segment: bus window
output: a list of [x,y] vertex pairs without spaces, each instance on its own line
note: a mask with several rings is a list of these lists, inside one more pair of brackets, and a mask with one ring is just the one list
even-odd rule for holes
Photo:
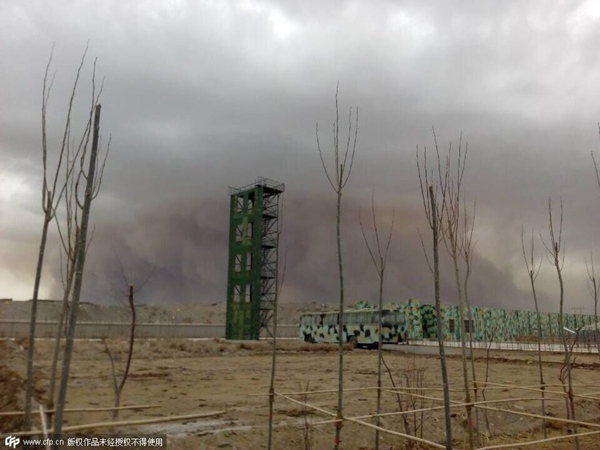
[[348,313],[344,314],[344,324],[349,325],[359,325],[366,324],[370,323],[371,319],[371,312],[360,311],[362,312],[356,312]]
[[326,324],[329,325],[337,325],[338,323],[338,314],[328,314],[326,317]]
[[383,313],[384,319],[384,321],[394,324],[400,324],[405,322],[403,314],[397,311],[386,311]]
[[455,332],[455,320],[453,319],[449,319],[448,324],[450,334]]

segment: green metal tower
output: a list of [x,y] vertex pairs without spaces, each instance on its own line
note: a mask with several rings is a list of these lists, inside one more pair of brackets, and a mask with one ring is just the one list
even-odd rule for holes
[[270,335],[274,305],[277,300],[278,254],[280,198],[285,189],[285,184],[261,177],[251,184],[240,188],[229,188],[230,200],[230,218],[226,329],[226,338],[237,340],[258,340],[263,329]]

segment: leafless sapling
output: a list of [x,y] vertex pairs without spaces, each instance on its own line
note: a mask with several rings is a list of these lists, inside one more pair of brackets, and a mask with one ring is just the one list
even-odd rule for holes
[[[56,327],[55,339],[51,363],[49,389],[49,409],[54,408],[57,369],[60,346],[63,335],[66,331],[66,320],[70,296],[75,275],[78,242],[82,209],[76,203],[76,186],[78,177],[65,174],[63,202],[64,211],[55,221],[61,245],[61,279],[63,286],[63,296],[61,309]],[[71,139],[67,139],[66,152],[66,159],[69,167],[74,167],[83,152],[87,151],[92,133],[92,123],[94,111],[94,106],[98,103],[102,90],[102,86],[97,94],[95,90],[95,83],[93,79],[93,87],[92,100],[86,125],[76,148],[72,148]],[[92,76],[95,79],[95,61]],[[91,239],[87,242],[88,248],[91,243]],[[63,253],[65,258],[63,264],[62,257]]]
[[343,192],[351,174],[353,166],[358,134],[358,108],[355,109],[353,126],[353,108],[349,108],[348,127],[348,135],[345,143],[340,143],[340,125],[338,99],[339,83],[336,88],[335,103],[336,116],[332,126],[333,132],[333,145],[334,171],[330,170],[325,162],[319,139],[319,128],[316,124],[316,137],[318,152],[326,177],[336,196],[336,236],[339,282],[340,295],[339,300],[338,329],[339,342],[338,355],[338,393],[336,431],[333,450],[339,450],[341,431],[343,424],[343,355],[344,343],[343,322],[344,300],[344,286],[341,229],[341,209]]
[[[113,283],[114,291],[113,296],[125,307],[129,309],[130,315],[130,327],[127,356],[124,369],[118,381],[117,370],[113,353],[105,339],[103,341],[105,352],[108,356],[111,363],[111,369],[113,384],[113,390],[115,397],[113,415],[114,420],[118,417],[119,409],[121,402],[123,390],[129,376],[133,354],[135,339],[136,320],[135,297],[146,285],[152,277],[157,265],[153,265],[148,271],[141,282],[135,283],[134,280],[135,276],[126,271],[121,260],[117,257],[120,270],[121,283]],[[123,298],[127,298],[126,303]]]
[[[396,396],[401,421],[405,434],[418,438],[423,439],[424,433],[424,428],[430,416],[430,412],[426,414],[426,400],[431,398],[427,396],[427,390],[426,367],[417,363],[417,357],[413,354],[408,361],[405,368],[400,371],[400,382],[396,381],[391,369],[383,357],[382,362],[387,372],[394,391]],[[409,440],[406,446],[407,449],[420,448],[418,440]]]
[[[473,235],[476,215],[476,203],[474,202],[471,216],[467,210],[466,201],[463,201],[463,225],[459,232],[459,241],[460,252],[465,265],[464,282],[463,280],[465,304],[468,312],[469,332],[469,357],[471,365],[471,374],[473,383],[474,399],[478,403],[478,387],[473,348],[473,335],[477,332],[476,325],[473,315],[473,310],[470,303],[468,293],[468,285],[472,270],[473,251],[474,249]],[[475,427],[478,447],[480,444],[480,432],[479,411],[476,407],[475,412]]]
[[595,278],[595,268],[593,256],[593,252],[590,250],[590,262],[585,261],[588,278],[588,289],[593,301],[594,307],[594,338],[598,350],[599,358],[600,356],[600,334],[598,320],[598,300],[600,292],[600,279]]
[[[381,419],[379,415],[381,410],[381,396],[382,385],[381,381],[382,363],[383,356],[382,352],[383,324],[383,301],[384,285],[386,265],[393,233],[394,225],[394,213],[393,213],[389,232],[385,244],[380,238],[378,224],[376,219],[375,204],[375,194],[373,188],[371,200],[371,216],[373,227],[374,241],[372,244],[367,237],[363,223],[359,211],[359,221],[362,234],[364,241],[377,273],[379,280],[378,305],[379,317],[378,332],[378,343],[377,396],[376,408],[377,420],[377,425],[379,428]],[[380,431],[376,428],[375,439],[375,449],[379,450],[379,441]]]
[[[563,208],[562,197],[560,203],[560,212],[558,230],[556,230],[553,220],[552,203],[551,197],[548,201],[549,221],[549,243],[543,242],[547,252],[547,256],[550,263],[556,270],[559,286],[559,336],[563,345],[564,355],[564,366],[566,369],[566,376],[567,386],[565,387],[563,382],[563,388],[566,389],[567,399],[567,418],[571,420],[575,421],[576,417],[572,379],[571,362],[571,353],[565,331],[564,312],[564,286],[562,273],[564,265],[564,247],[562,239],[563,213]],[[577,436],[575,438],[575,448],[579,450],[579,440]],[[574,433],[577,434],[577,426],[573,423]]]
[[[78,239],[76,247],[77,251],[76,260],[75,276],[73,282],[66,333],[66,340],[62,363],[61,377],[56,405],[56,411],[53,430],[55,435],[61,435],[64,408],[67,391],[78,309],[83,281],[85,262],[88,246],[88,234],[90,213],[93,200],[97,197],[101,184],[103,171],[108,153],[108,149],[103,163],[99,164],[99,150],[101,105],[97,103],[94,107],[93,134],[90,152],[84,147],[79,160],[79,170],[75,184],[75,200],[77,207],[81,209],[81,219],[79,223],[77,234]],[[84,165],[88,164],[87,171]]]
[[[446,206],[446,196],[449,172],[447,171],[444,179],[436,179],[433,174],[433,170],[428,167],[427,148],[423,151],[423,163],[420,162],[420,152],[417,145],[416,159],[422,200],[428,224],[432,231],[433,253],[433,264],[430,264],[425,245],[422,240],[423,251],[434,278],[434,293],[436,314],[437,318],[436,323],[439,353],[440,359],[444,401],[446,449],[452,450],[452,430],[448,376],[444,344],[444,331],[440,295],[439,246],[443,232],[440,217],[443,217]],[[438,173],[442,173],[439,149],[435,138],[435,145]]]
[[35,275],[33,293],[31,305],[25,398],[25,424],[28,429],[31,423],[33,383],[33,366],[36,329],[38,300],[49,226],[55,216],[57,207],[73,174],[74,166],[73,161],[69,162],[66,154],[69,144],[71,128],[71,119],[76,93],[81,71],[84,65],[87,52],[87,45],[76,72],[75,80],[71,90],[61,143],[57,151],[57,161],[54,173],[53,179],[49,179],[48,164],[49,145],[47,135],[47,110],[55,74],[49,80],[49,74],[52,64],[53,52],[52,48],[43,79],[41,116],[42,122],[42,156],[43,174],[42,197],[42,209],[44,213],[44,217]]
[[[471,401],[469,373],[467,367],[466,340],[466,327],[465,314],[466,308],[463,281],[460,274],[460,268],[461,248],[460,244],[461,226],[461,193],[468,152],[468,143],[463,149],[461,133],[458,146],[455,168],[452,163],[452,144],[450,144],[446,160],[444,174],[440,171],[438,175],[439,181],[446,180],[447,184],[447,192],[446,206],[442,219],[442,234],[444,243],[453,263],[459,306],[459,313],[461,348],[463,380],[467,418],[467,427],[469,442],[469,449],[474,450],[474,442],[472,412],[473,405]],[[434,139],[437,140],[434,130]],[[441,168],[440,163],[437,168]]]
[[[536,265],[535,258],[535,247],[534,232],[532,228],[530,243],[529,252],[526,251],[524,239],[524,231],[522,226],[521,233],[521,237],[522,251],[532,291],[536,315],[538,354],[538,364],[540,384],[541,394],[541,415],[545,416],[546,412],[545,405],[545,385],[543,371],[541,344],[542,340],[542,331],[541,316],[539,311],[539,307],[535,282],[539,274],[542,262],[542,257]],[[543,426],[544,437],[547,437],[546,423],[543,419],[542,428]]]
[[121,400],[122,392],[129,375],[133,353],[135,338],[136,316],[135,303],[134,296],[135,292],[134,285],[130,283],[128,290],[128,301],[131,314],[130,330],[129,343],[126,364],[120,381],[118,381],[114,357],[105,339],[103,341],[105,352],[109,357],[111,364],[111,370],[113,382],[113,389],[115,397],[113,415],[113,419],[117,419]]
[[[493,325],[491,329],[487,330],[486,337],[488,343],[486,351],[486,359],[485,378],[483,386],[481,392],[484,402],[487,402],[486,393],[487,386],[489,381],[489,370],[490,356],[490,352],[494,339],[497,330]],[[489,418],[487,409],[484,409],[484,417],[486,425],[487,437],[490,438],[491,436],[491,430]]]

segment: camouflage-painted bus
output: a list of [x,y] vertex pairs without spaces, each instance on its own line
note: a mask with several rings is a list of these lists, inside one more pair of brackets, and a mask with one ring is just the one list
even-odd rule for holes
[[[380,321],[379,310],[371,307],[357,310],[348,310],[343,313],[343,343],[347,342],[357,347],[365,347],[376,348],[379,341],[379,332],[381,323],[382,335],[382,342],[397,344],[406,341],[406,318],[403,312],[395,310],[382,310],[382,321]],[[300,318],[299,339],[305,342],[318,343],[339,343],[339,327],[338,320],[339,316],[337,311],[330,312],[304,313]]]

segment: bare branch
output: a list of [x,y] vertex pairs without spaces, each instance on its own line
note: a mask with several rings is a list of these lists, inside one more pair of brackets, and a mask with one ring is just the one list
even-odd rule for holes
[[530,243],[529,260],[525,249],[524,238],[524,230],[522,225],[521,230],[521,236],[522,252],[528,274],[531,280],[534,281],[536,280],[539,274],[541,268],[542,260],[541,256],[539,263],[536,268],[534,257],[535,242],[534,241],[534,231],[532,228]]
[[324,161],[322,152],[320,144],[319,135],[318,122],[316,125],[316,136],[318,152],[320,157],[321,163],[327,178],[333,190],[336,191],[336,187],[333,182],[331,178],[326,165]]
[[433,266],[431,265],[427,251],[425,245],[422,234],[421,233],[419,229],[419,235],[423,252],[426,260],[426,262],[429,268],[432,273],[434,272]]
[[[341,188],[345,187],[350,177],[353,167],[356,148],[357,143],[358,131],[359,116],[358,107],[355,110],[355,116],[354,137],[352,147],[352,152],[351,154],[348,172],[345,177],[342,181]],[[346,169],[347,158],[350,146],[350,137],[352,129],[352,109],[350,109],[349,118],[348,142],[345,154],[344,161],[341,167],[342,171]]]
[[548,201],[549,219],[549,225],[550,244],[549,246],[542,237],[542,241],[547,251],[549,260],[552,265],[559,269],[562,269],[564,262],[564,246],[562,242],[563,211],[563,210],[562,196],[560,202],[560,211],[558,233],[553,222],[552,203],[551,197]]
[[363,238],[375,268],[380,278],[384,275],[388,255],[393,233],[395,218],[395,213],[393,213],[390,229],[388,234],[385,247],[381,246],[381,241],[379,235],[379,229],[376,218],[374,188],[372,189],[371,209],[371,214],[373,229],[375,240],[375,245],[370,244],[365,232],[365,228],[362,221],[361,215],[359,209],[359,222]]
[[[595,158],[594,153],[595,152],[591,151],[591,155],[594,165],[595,172],[597,184],[599,189],[600,189],[600,174],[598,168],[597,162]],[[598,127],[598,131],[600,137],[600,123],[598,123],[597,125]]]
[[47,196],[49,196],[47,180],[47,130],[46,126],[47,108],[50,94],[56,74],[55,71],[50,82],[49,87],[47,80],[53,57],[54,45],[53,42],[48,62],[46,66],[43,82],[42,103],[42,152],[43,174],[42,199],[42,210],[46,212],[47,202]]
[[109,141],[107,145],[107,149],[104,156],[102,163],[94,178],[93,197],[95,199],[99,192],[102,184],[104,171],[105,170],[106,162],[110,152],[110,147],[112,139],[112,135],[109,136]]
[[67,114],[65,122],[65,128],[58,161],[53,184],[52,191],[54,193],[56,192],[56,188],[65,151],[68,144],[68,139],[70,135],[72,108],[73,110],[73,104],[80,76],[81,71],[84,65],[89,46],[89,42],[88,42],[81,59],[80,64],[77,70],[75,81],[73,85],[69,102]]
[[370,256],[372,260],[376,270],[379,275],[379,270],[378,261],[372,248],[367,238],[364,226],[362,222],[361,214],[359,208],[359,222],[362,235]]

